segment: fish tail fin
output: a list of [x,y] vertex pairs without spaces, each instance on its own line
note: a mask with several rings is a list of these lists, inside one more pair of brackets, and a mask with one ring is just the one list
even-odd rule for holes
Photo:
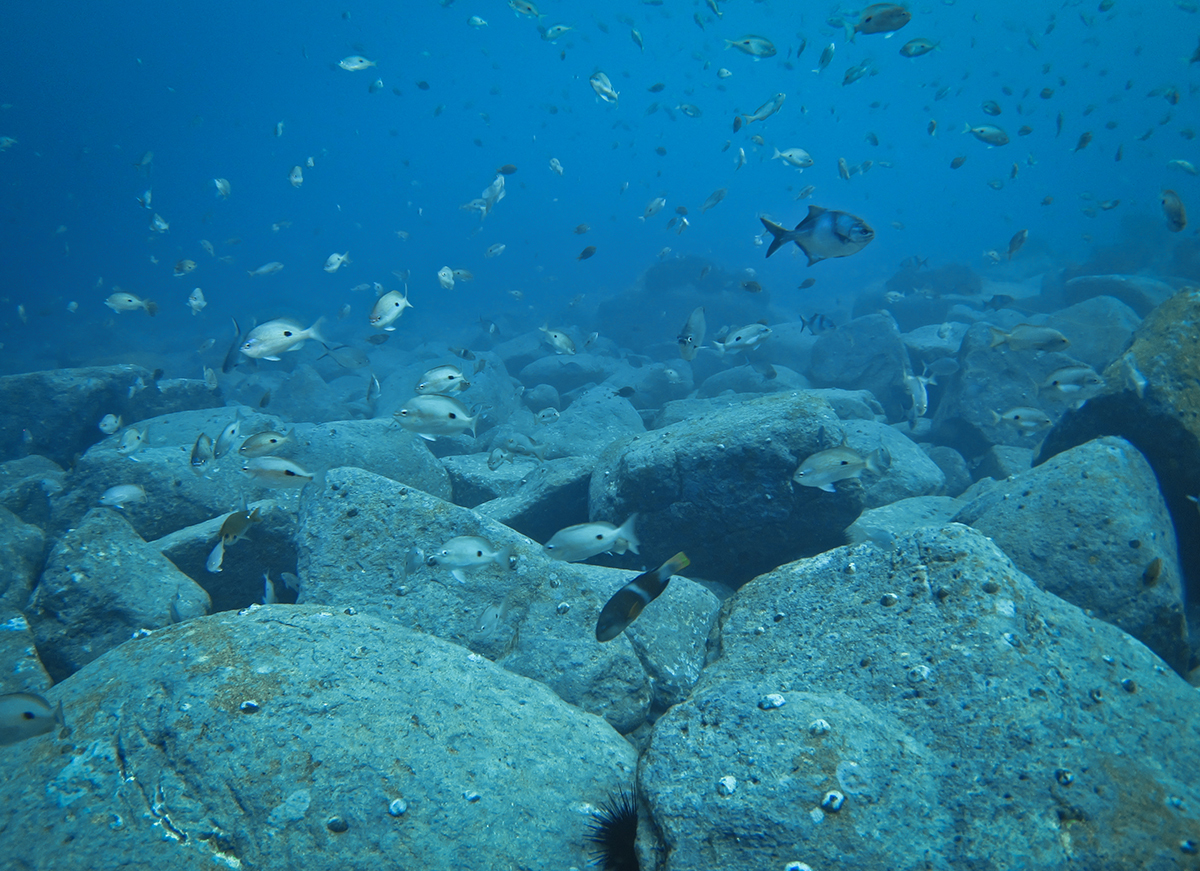
[[640,542],[636,536],[635,527],[638,515],[634,512],[617,531],[616,536],[617,539],[622,539],[626,541],[628,550],[635,554],[639,554]]
[[321,333],[320,329],[326,319],[322,315],[308,330],[309,338],[316,341],[324,346],[326,340]]
[[675,574],[690,565],[690,561],[684,552],[679,552],[663,564],[658,571],[660,578],[665,579]]
[[882,445],[866,457],[866,466],[868,470],[876,474],[883,474],[890,468],[891,462],[891,458],[890,453]]
[[714,341],[711,343],[716,350],[719,356],[723,358],[725,354],[725,350],[724,345],[716,341]]
[[509,544],[496,554],[494,558],[495,563],[502,568],[507,569],[512,568],[513,545]]
[[991,424],[994,426],[998,425],[1001,421],[1002,417],[993,410],[990,411],[991,420]]
[[995,326],[989,326],[990,338],[989,348],[994,348],[1008,341],[1009,335]]
[[767,231],[771,233],[773,239],[767,250],[766,256],[769,257],[777,250],[788,241],[788,236],[790,232],[786,228],[771,221],[765,218],[760,217],[761,222]]
[[150,300],[144,300],[144,307],[148,315],[152,317],[156,315],[158,311],[158,305],[154,302]]

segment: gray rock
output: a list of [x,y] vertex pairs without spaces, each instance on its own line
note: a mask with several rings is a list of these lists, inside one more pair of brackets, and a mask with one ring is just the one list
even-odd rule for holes
[[1029,470],[1032,464],[1033,452],[1032,448],[1003,445],[994,445],[979,457],[974,467],[974,478],[991,478],[1001,481]]
[[704,380],[697,390],[701,398],[716,397],[728,391],[737,394],[758,394],[778,392],[783,390],[806,389],[810,387],[808,380],[791,369],[767,363],[747,363],[719,371]]
[[965,460],[959,452],[951,447],[940,445],[928,445],[922,444],[922,448],[930,459],[941,469],[945,478],[944,492],[946,496],[956,497],[962,494],[972,483],[972,476]]
[[840,420],[871,420],[883,422],[887,419],[883,408],[869,390],[846,390],[837,388],[811,389],[810,395],[826,400]]
[[866,510],[846,531],[848,543],[855,544],[870,540],[889,551],[888,535],[897,537],[916,529],[930,526],[939,527],[948,524],[962,506],[957,500],[947,496],[930,495],[906,498],[887,505]]
[[618,372],[629,368],[628,364],[617,358],[580,352],[574,355],[560,355],[547,348],[547,353],[524,367],[519,374],[520,381],[528,386],[548,384],[562,394],[590,384],[600,384]]
[[886,407],[898,406],[901,400],[900,380],[909,366],[907,350],[895,321],[889,314],[876,313],[857,318],[834,330],[821,334],[812,349],[812,366],[808,374],[815,385],[868,390]]
[[[1200,765],[1200,696],[1139,642],[1037,588],[981,533],[953,524],[905,536],[890,555],[868,546],[835,550],[758,577],[726,604],[720,628],[720,658],[707,667],[692,695],[661,717],[639,767],[639,784],[654,825],[641,828],[643,868],[760,871],[799,863],[858,871],[1013,867],[1013,856],[1030,867],[1180,867],[1179,842],[1194,837],[1195,821],[1186,809],[1200,804],[1200,789],[1188,774]],[[765,698],[774,692],[784,698],[779,708]]]
[[539,384],[523,392],[522,399],[529,408],[535,413],[547,408],[553,408],[561,411],[561,401],[559,393],[554,387],[548,384]]
[[537,427],[536,435],[542,444],[547,446],[547,456],[595,457],[614,441],[646,430],[641,417],[627,399],[615,395],[609,387],[599,387],[587,391],[574,399],[554,423]]
[[[697,574],[735,586],[785,561],[841,544],[843,529],[861,512],[862,489],[831,493],[791,483],[801,459],[819,450],[821,429],[837,443],[838,421],[827,403],[804,392],[788,392],[732,404],[725,408],[615,443],[598,459],[591,481],[590,517],[619,523],[635,511],[639,514],[638,533],[643,545],[637,564],[658,565],[680,549],[687,553]],[[634,559],[628,554],[618,561],[632,566]]]
[[134,632],[165,627],[172,622],[171,607],[173,600],[197,600],[209,605],[207,593],[179,571],[151,545],[144,542],[115,510],[100,507],[89,512],[79,525],[56,543],[25,613],[34,631],[38,650],[47,671],[57,682],[108,651],[129,640]]
[[41,567],[46,544],[41,528],[25,523],[5,508],[0,507],[0,553],[4,554],[0,562],[0,611],[19,610],[25,606]]
[[706,662],[708,638],[716,622],[721,603],[715,594],[686,578],[676,577],[668,585],[669,595],[664,592],[625,632],[649,677],[653,709],[663,711],[686,698],[698,680]]
[[943,357],[957,355],[969,324],[960,322],[949,322],[945,323],[928,324],[903,334],[902,339],[908,351],[914,371],[919,375],[923,366]]
[[510,492],[477,506],[478,512],[532,539],[543,543],[563,527],[588,521],[588,492],[593,463],[591,459],[575,457],[550,460],[527,469],[517,487]]
[[[133,364],[112,366],[41,371],[0,377],[0,462],[39,453],[64,467],[71,464],[76,456],[104,437],[97,427],[100,420],[108,413],[123,416],[126,423],[178,410],[219,405],[219,399],[200,382],[180,380],[155,383],[151,372]],[[28,410],[35,408],[39,413],[31,416]]]
[[1075,303],[1101,296],[1113,297],[1127,305],[1140,317],[1144,317],[1155,307],[1175,294],[1176,289],[1167,283],[1144,276],[1115,274],[1111,275],[1089,275],[1072,278],[1065,282],[1064,296],[1067,302]]
[[1110,296],[1100,296],[1087,299],[1049,315],[1030,318],[1031,323],[1044,324],[1060,331],[1071,341],[1067,352],[1072,356],[1100,372],[1120,355],[1128,345],[1134,332],[1142,321],[1135,311],[1123,302]]
[[537,467],[538,462],[535,458],[513,456],[511,461],[505,460],[494,470],[488,468],[489,454],[484,453],[451,455],[439,459],[449,476],[454,503],[466,508],[474,508],[483,503],[511,493],[520,488],[522,479]]
[[[1135,636],[1180,672],[1187,670],[1188,651],[1178,553],[1172,523],[1152,469],[1139,452],[1121,438],[1101,438],[1062,453],[1000,485],[962,508],[955,520],[967,523],[991,537],[1019,567],[1044,589]],[[1153,583],[1146,583],[1148,566],[1159,559],[1161,568]]]
[[[348,606],[395,618],[399,623],[469,647],[517,672],[547,684],[565,700],[606,717],[620,732],[630,731],[644,722],[651,701],[647,676],[626,637],[601,645],[594,638],[595,619],[611,593],[630,580],[629,574],[605,568],[552,561],[543,555],[541,547],[493,520],[379,476],[349,468],[330,471],[322,490],[304,494],[296,539],[299,551],[300,603]],[[447,567],[426,565],[425,560],[452,538],[464,535],[481,535],[497,549],[512,545],[516,564],[513,571],[493,564],[463,572],[464,582],[455,580]],[[491,605],[506,614],[490,631],[480,621]]]
[[449,499],[452,492],[448,473],[426,447],[426,442],[390,421],[376,420],[338,420],[316,425],[297,425],[296,432],[302,443],[292,455],[310,470],[352,466],[407,484],[444,499]]
[[635,751],[601,720],[563,703],[544,687],[496,667],[461,648],[375,617],[317,608],[276,606],[194,620],[123,646],[48,693],[52,702],[62,701],[71,732],[66,740],[40,736],[4,753],[7,776],[0,788],[0,821],[8,863],[14,867],[111,869],[145,867],[174,871],[221,867],[363,871],[371,868],[586,867],[589,812],[613,791],[632,786]]
[[53,682],[38,657],[33,631],[23,614],[14,609],[0,606],[0,694],[18,692],[42,693],[51,686]]
[[50,459],[35,454],[0,464],[0,507],[6,508],[25,522],[45,528],[49,524],[51,513],[50,499],[63,490],[65,479],[65,471]]

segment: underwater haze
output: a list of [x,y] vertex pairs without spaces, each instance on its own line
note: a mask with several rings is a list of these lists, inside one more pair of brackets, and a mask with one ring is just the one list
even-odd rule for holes
[[[1200,19],[1190,2],[1021,3],[929,2],[911,5],[912,20],[895,33],[852,33],[860,8],[836,3],[706,2],[541,2],[539,19],[499,0],[392,3],[19,4],[7,12],[0,135],[15,140],[1,152],[4,288],[0,323],[0,372],[138,359],[173,376],[201,377],[195,348],[211,337],[226,345],[232,315],[246,325],[287,314],[307,324],[351,305],[348,319],[327,331],[343,343],[363,338],[374,293],[350,290],[365,282],[408,291],[413,305],[394,340],[452,336],[481,317],[530,329],[567,316],[586,333],[589,307],[633,283],[659,258],[702,257],[736,275],[748,268],[788,316],[850,307],[857,291],[890,276],[907,257],[965,264],[989,277],[1024,278],[1116,249],[1127,272],[1169,261],[1174,243],[1159,202],[1164,188],[1197,203],[1194,91],[1200,65],[1190,64]],[[766,261],[760,215],[792,228],[811,204],[855,214],[875,230],[874,242],[852,257],[808,266],[795,245]],[[489,215],[465,209],[507,163],[517,168]],[[156,320],[103,306],[114,287],[159,304]],[[777,54],[762,59],[726,45],[750,34],[771,40]],[[787,97],[776,114],[733,130],[736,113],[750,114],[778,93]],[[771,156],[775,149],[804,148],[814,164],[802,172]],[[996,148],[963,131],[965,127],[1000,126],[1011,141]],[[435,275],[443,265],[476,277],[444,292]],[[605,72],[620,98],[606,103],[588,81]],[[919,37],[937,46],[919,57],[902,57],[901,46]],[[349,253],[350,263],[332,274],[321,268],[332,253]],[[185,301],[200,286],[208,306],[194,318]],[[1008,261],[1008,241],[1028,229],[1026,248]],[[276,275],[250,276],[246,272],[274,260],[285,265]],[[348,71],[338,61],[357,54],[376,65]],[[721,187],[726,199],[702,214],[699,205]],[[658,196],[666,207],[643,222],[643,211]],[[181,259],[198,264],[191,274],[172,274]],[[570,27],[553,41],[542,38],[556,24]],[[833,60],[818,73],[820,55],[831,44]],[[294,188],[288,172],[300,165],[304,183]],[[227,199],[217,195],[217,177],[231,184]],[[149,229],[156,214],[169,226],[163,233]],[[860,172],[840,178],[839,159]]]

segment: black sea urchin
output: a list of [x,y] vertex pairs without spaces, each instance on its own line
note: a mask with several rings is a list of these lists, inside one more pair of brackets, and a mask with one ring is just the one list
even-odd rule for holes
[[638,823],[638,817],[636,803],[632,792],[622,789],[602,803],[599,810],[593,812],[593,820],[587,840],[592,846],[592,864],[603,871],[640,871],[635,846]]

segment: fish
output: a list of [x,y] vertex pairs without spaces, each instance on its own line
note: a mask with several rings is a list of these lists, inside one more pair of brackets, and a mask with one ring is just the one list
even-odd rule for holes
[[536,458],[541,462],[545,461],[546,446],[534,443],[529,437],[521,433],[516,433],[506,438],[502,446],[505,451],[511,454]]
[[838,492],[833,485],[841,481],[860,478],[864,471],[882,475],[890,466],[890,456],[882,445],[865,457],[848,444],[843,436],[842,443],[837,447],[812,454],[800,464],[792,480],[803,486],[814,487],[827,492]]
[[508,5],[518,15],[525,15],[536,19],[542,17],[540,12],[535,4],[529,0],[508,0]]
[[543,547],[544,553],[551,558],[568,562],[582,561],[602,553],[639,553],[640,543],[636,536],[635,526],[638,514],[634,513],[619,527],[604,521],[576,524],[562,529],[555,533]]
[[242,465],[242,472],[257,480],[262,485],[280,488],[301,487],[313,480],[316,476],[289,460],[272,456],[249,458]]
[[1039,430],[1046,429],[1053,425],[1053,420],[1041,409],[1029,407],[1015,407],[1001,414],[991,412],[991,420],[993,427],[1002,423],[1014,426],[1025,434],[1030,434]]
[[632,39],[638,47],[640,51],[644,51],[644,44],[642,34],[636,29],[631,27],[630,34]]
[[324,339],[320,332],[320,327],[324,320],[322,316],[313,325],[306,329],[302,329],[299,323],[287,318],[276,319],[260,325],[251,330],[240,347],[241,353],[248,357],[276,361],[280,359],[279,354],[300,349],[308,339],[323,343]]
[[435,274],[438,280],[443,289],[449,290],[453,289],[455,281],[453,271],[449,267],[444,266]]
[[957,156],[951,160],[950,167],[952,169],[958,169],[965,163],[966,159],[964,156]]
[[496,471],[505,462],[514,462],[512,453],[501,448],[497,447],[491,451],[486,462],[489,470]]
[[842,84],[843,87],[857,81],[870,73],[873,68],[872,62],[869,58],[859,64],[849,67],[845,72]]
[[486,538],[478,536],[458,536],[444,543],[426,559],[426,564],[431,566],[451,567],[451,575],[461,583],[466,583],[463,569],[475,569],[493,564],[504,569],[512,569],[513,545],[508,545],[497,550]]
[[191,452],[189,462],[192,469],[197,475],[202,474],[208,462],[215,458],[213,441],[205,434],[201,433],[198,437]]
[[352,55],[344,58],[338,62],[337,66],[346,71],[359,71],[377,66],[376,62],[370,60],[360,55]]
[[811,71],[818,74],[830,65],[835,53],[835,44],[831,41],[823,50],[818,61],[818,67]]
[[905,26],[911,19],[911,13],[905,8],[897,4],[885,3],[877,3],[864,9],[858,22],[855,26],[851,38],[859,33],[867,34],[890,33],[898,30]]
[[1169,232],[1181,232],[1187,225],[1186,209],[1180,197],[1174,190],[1163,190],[1161,197],[1161,204]]
[[390,332],[396,330],[395,323],[407,308],[413,307],[408,298],[407,285],[403,295],[398,291],[394,290],[381,295],[370,312],[369,321],[372,327]]
[[285,434],[273,431],[268,431],[255,434],[247,438],[238,449],[238,453],[245,457],[260,457],[275,454],[284,447],[294,441],[295,429],[294,427]]
[[810,154],[802,148],[791,148],[781,151],[776,147],[773,155],[771,159],[781,159],[786,163],[802,171],[804,168],[811,167],[814,162]]
[[506,249],[506,245],[502,243],[496,243],[487,248],[484,255],[487,258],[491,258],[501,255]]
[[455,398],[443,394],[420,394],[411,399],[402,407],[394,412],[394,417],[403,428],[428,440],[434,440],[439,436],[450,436],[469,431],[474,437],[478,416],[472,417],[466,407]]
[[1193,176],[1198,174],[1197,168],[1189,161],[1180,159],[1169,160],[1167,166],[1180,169]]
[[115,312],[119,313],[143,309],[151,317],[156,316],[158,309],[157,304],[150,300],[140,298],[133,294],[125,291],[118,291],[110,295],[105,301],[105,305]]
[[1039,386],[1039,390],[1052,390],[1064,394],[1076,393],[1093,388],[1098,388],[1104,385],[1104,379],[1089,366],[1082,364],[1078,364],[1060,368],[1049,374]]
[[237,366],[240,361],[240,351],[242,339],[240,328],[236,320],[231,318],[235,331],[235,337],[228,350],[222,364],[222,371],[226,373],[230,372]]
[[424,373],[415,389],[418,394],[445,394],[465,390],[470,387],[470,383],[466,380],[462,371],[456,366],[448,364],[432,368]]
[[677,338],[681,358],[687,361],[694,360],[703,344],[706,330],[705,308],[701,306],[694,309],[687,319]]
[[157,233],[166,233],[169,229],[169,223],[163,218],[159,214],[155,213],[150,224],[150,231]]
[[0,746],[8,746],[30,738],[49,733],[57,726],[65,727],[61,700],[55,708],[43,697],[34,693],[16,692],[0,695]]
[[236,419],[226,426],[221,432],[213,445],[213,449],[212,454],[215,459],[219,459],[226,455],[233,447],[240,434],[240,427],[241,417],[239,413]]
[[324,271],[331,273],[337,272],[340,267],[349,263],[348,251],[342,254],[333,253],[329,255],[323,267]]
[[760,293],[764,290],[762,286],[757,280],[745,280],[740,283],[740,288],[750,293]]
[[223,538],[218,538],[217,542],[211,551],[206,561],[206,570],[211,573],[218,573],[222,571],[222,567],[225,549],[225,543]]
[[147,497],[143,487],[136,484],[123,484],[110,487],[102,494],[99,500],[100,505],[123,510],[127,504],[135,502],[147,502]]
[[1033,350],[1054,351],[1061,350],[1070,344],[1069,340],[1060,332],[1049,327],[1023,323],[1017,325],[1010,331],[1006,332],[994,326],[989,326],[990,336],[989,347],[994,348],[1006,343],[1013,350]]
[[1024,244],[1028,236],[1028,229],[1022,229],[1013,235],[1008,246],[1007,259],[1012,260],[1013,256],[1019,251]]
[[741,116],[746,124],[756,121],[762,121],[778,112],[787,98],[785,93],[776,93],[772,98],[763,104],[752,114],[742,114]]
[[560,418],[560,413],[557,409],[551,408],[544,408],[535,417],[535,424],[552,424]]
[[181,277],[195,270],[197,266],[195,261],[188,259],[178,260],[174,267],[174,273],[175,277]]
[[759,219],[774,238],[765,255],[769,258],[778,248],[793,241],[807,256],[809,266],[828,258],[846,257],[858,252],[874,239],[874,231],[862,219],[846,212],[826,209],[810,204],[807,216],[791,231],[765,218]]
[[474,628],[475,635],[484,638],[492,638],[497,634],[504,622],[509,612],[509,600],[507,595],[500,604],[489,605],[481,614]]
[[206,307],[207,303],[203,293],[201,289],[197,287],[192,291],[187,300],[187,306],[191,309],[193,316],[198,314]]
[[999,104],[993,100],[987,100],[981,105],[981,109],[984,113],[994,117],[1002,114],[1002,110]]
[[230,182],[224,178],[216,178],[212,180],[216,189],[217,195],[223,199],[227,199],[229,197],[231,190]]
[[968,122],[963,132],[969,132],[979,140],[991,146],[1002,146],[1008,144],[1010,140],[1008,135],[1001,127],[990,125],[983,125],[972,128]]
[[720,188],[711,193],[701,206],[699,211],[703,214],[721,202],[726,196],[728,192],[726,188]]
[[739,169],[747,163],[747,159],[744,148],[739,148],[738,155],[735,159],[735,171]]
[[650,201],[646,206],[640,220],[645,220],[655,215],[665,207],[666,203],[666,198],[660,196]]
[[596,252],[596,246],[586,246],[575,259],[580,260],[585,260],[591,258]]
[[753,35],[748,35],[735,40],[725,40],[725,48],[735,48],[758,59],[776,56],[777,50],[773,43],[764,37]]
[[114,415],[110,413],[105,415],[98,424],[100,431],[109,436],[119,430],[122,424],[122,417]]
[[589,83],[594,91],[601,100],[611,104],[616,105],[619,98],[619,93],[615,91],[609,78],[603,71],[598,71],[589,78]]
[[751,350],[759,346],[772,334],[772,330],[765,325],[756,323],[744,327],[732,332],[722,341],[716,341],[712,343],[722,357],[727,353],[734,353]]
[[605,604],[598,615],[595,633],[596,640],[601,643],[615,639],[631,625],[649,604],[662,594],[673,575],[691,564],[685,553],[679,552],[656,569],[639,575],[619,589]]
[[908,58],[913,58],[921,56],[930,52],[937,48],[937,44],[925,38],[915,38],[904,44],[899,51],[901,55]]
[[219,531],[220,540],[227,546],[237,543],[246,538],[251,527],[255,524],[261,522],[260,508],[256,507],[252,510],[243,510],[231,512],[224,520]]
[[304,181],[302,166],[295,164],[289,172],[288,178],[291,185],[295,188],[301,187]]
[[538,329],[546,335],[546,341],[555,349],[557,354],[576,355],[576,347],[572,339],[562,330],[549,328],[547,323]]
[[143,447],[148,441],[148,428],[139,431],[137,428],[130,427],[124,433],[116,449],[118,453],[123,456],[130,457]]
[[563,164],[556,158],[551,158],[549,165],[550,169],[558,175],[562,176],[564,172]]
[[1074,153],[1083,150],[1091,142],[1093,135],[1091,131],[1086,131],[1080,135],[1080,136],[1075,147],[1071,152]]
[[247,274],[251,276],[262,276],[275,274],[285,268],[283,263],[276,261],[271,261],[260,266],[253,270],[248,270]]

